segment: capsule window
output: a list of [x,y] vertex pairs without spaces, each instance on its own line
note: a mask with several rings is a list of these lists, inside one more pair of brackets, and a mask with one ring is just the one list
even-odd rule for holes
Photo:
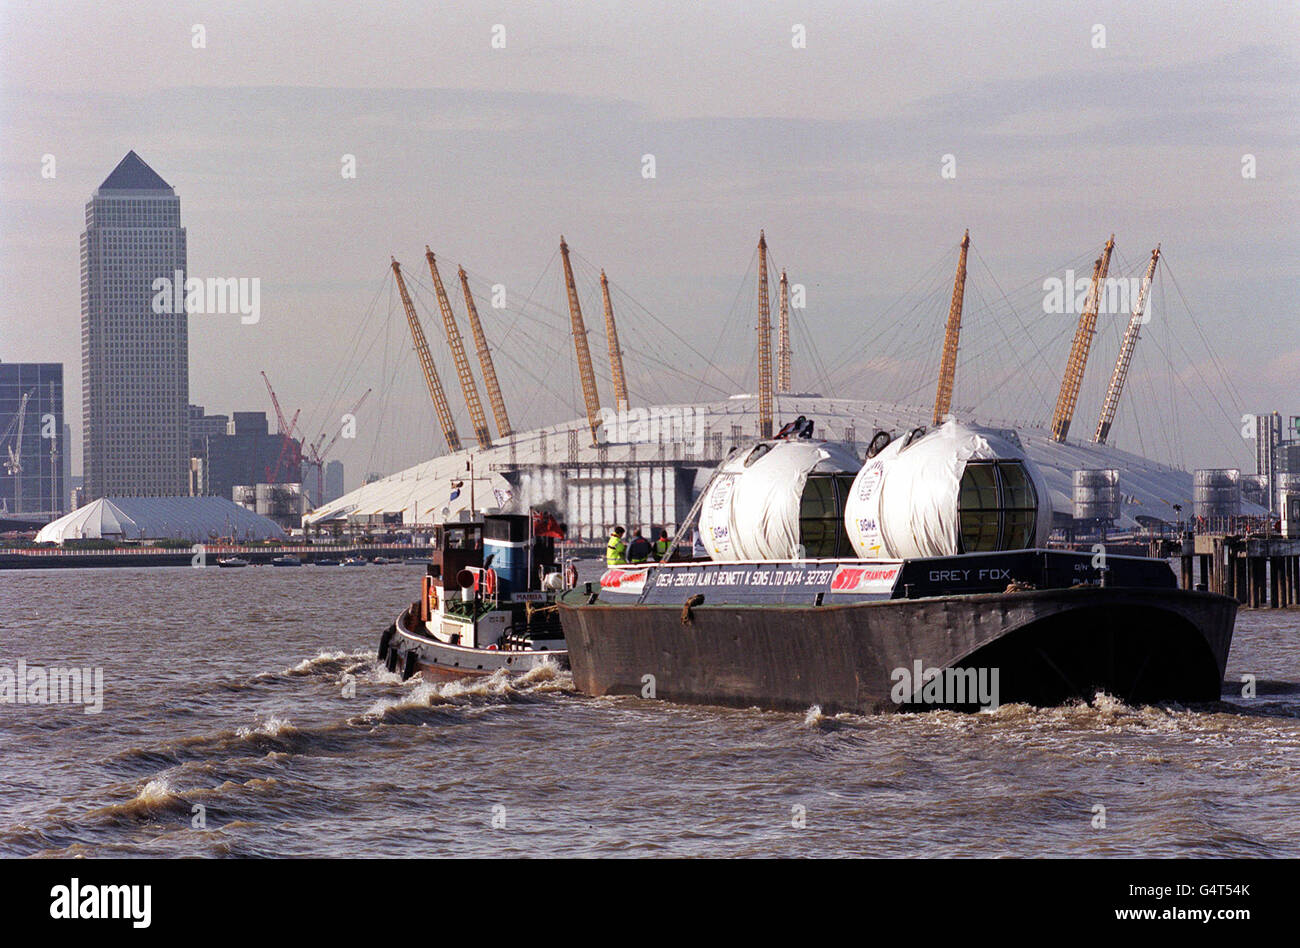
[[960,549],[964,553],[1030,548],[1035,541],[1038,510],[1036,490],[1023,462],[1009,461],[968,461],[961,480],[959,501]]
[[854,478],[854,474],[809,474],[802,496],[800,512],[800,541],[808,558],[832,558],[842,554],[849,546],[843,527],[844,507],[851,490]]

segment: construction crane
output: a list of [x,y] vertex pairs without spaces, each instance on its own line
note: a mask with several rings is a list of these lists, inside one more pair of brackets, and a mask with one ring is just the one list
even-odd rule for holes
[[960,245],[960,252],[948,317],[933,415],[933,425],[939,425],[950,412],[954,384],[964,298],[964,287],[967,271],[967,255],[970,242],[968,228]]
[[[327,434],[322,433],[315,443],[308,443],[309,465],[315,468],[317,472],[317,492],[316,499],[318,504],[324,503],[323,494],[323,470],[324,460],[337,442],[345,427],[341,424],[329,442],[322,448],[321,446]],[[372,390],[368,388],[347,413],[354,417]]]
[[454,314],[438,270],[434,253],[426,244],[426,258],[434,284],[439,306],[443,319],[449,346],[452,352],[459,380],[470,415],[476,438],[480,448],[491,448],[492,440],[476,385]]
[[420,322],[401,273],[400,264],[390,256],[391,263],[413,341],[420,361],[423,373],[449,452],[461,451],[461,443]]
[[471,330],[498,432],[499,437],[508,439],[513,433],[491,355],[468,284],[467,274],[463,267],[459,267],[458,272],[466,307]]
[[771,350],[770,302],[768,293],[767,248],[764,233],[761,229],[758,247],[758,315],[759,437],[766,439],[772,437],[774,409]]
[[789,324],[789,286],[785,270],[783,268],[779,285],[779,301],[778,368],[777,393],[788,394],[792,392],[791,367],[791,351]]
[[1053,415],[1051,438],[1060,444],[1065,442],[1071,423],[1085,371],[1092,338],[1095,333],[1095,329],[1103,282],[1106,278],[1114,241],[1113,233],[1106,244],[1101,257],[1095,262],[1093,278],[1076,331]]
[[16,416],[7,427],[0,441],[7,441],[10,435],[17,427],[12,444],[6,444],[6,457],[4,464],[6,472],[14,477],[14,498],[15,506],[14,513],[22,513],[22,475],[23,470],[21,461],[22,441],[24,431],[26,410],[28,403],[35,389],[21,396]]
[[1149,290],[1160,254],[1160,245],[1154,249],[1138,295],[1137,300],[1123,339],[1099,418],[1093,441],[1099,444],[1105,443],[1117,412],[1118,404],[1127,379],[1134,351],[1144,319]]
[[600,277],[612,379],[615,395],[615,402],[617,411],[626,411],[630,405],[622,358],[612,306],[608,283],[605,272],[602,267]]
[[261,371],[261,375],[270,395],[277,421],[277,433],[281,439],[281,446],[274,468],[265,468],[266,483],[271,484],[279,483],[280,472],[285,466],[287,455],[288,459],[288,469],[292,470],[296,467],[300,470],[302,461],[301,444],[291,437],[301,410],[296,411],[291,421],[286,421],[274,390],[265,372]]
[[598,444],[597,430],[600,423],[600,402],[586,333],[567,245],[562,234],[560,248],[571,316],[571,324],[584,398],[593,445]]
[[[300,443],[291,437],[287,432],[281,432],[281,446],[274,468],[266,468],[266,483],[274,485],[280,482],[280,473],[282,469],[288,472],[298,470],[301,476],[302,455]],[[292,431],[297,422],[301,409],[297,409],[288,425],[287,431]]]

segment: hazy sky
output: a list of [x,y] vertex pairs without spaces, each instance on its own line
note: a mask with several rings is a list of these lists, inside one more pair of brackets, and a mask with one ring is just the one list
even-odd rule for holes
[[[1070,318],[1045,315],[1012,288],[1035,287],[1065,261],[1089,262],[1112,231],[1132,272],[1158,241],[1194,321],[1142,353],[1146,388],[1171,400],[1226,371],[1233,384],[1191,407],[1180,438],[1206,427],[1205,444],[1173,452],[1147,444],[1160,425],[1141,413],[1140,394],[1121,414],[1113,441],[1198,466],[1254,466],[1230,416],[1255,409],[1300,414],[1300,186],[1300,6],[1294,3],[751,3],[4,3],[0,9],[0,360],[64,362],[76,469],[80,466],[79,240],[88,196],[131,148],[179,192],[192,275],[259,278],[262,319],[254,326],[223,315],[191,317],[190,400],[218,412],[271,409],[258,372],[271,374],[282,402],[316,432],[368,386],[375,386],[356,440],[337,449],[353,486],[365,468],[391,471],[432,454],[441,438],[384,277],[390,253],[427,282],[421,252],[431,243],[450,282],[463,262],[480,289],[502,282],[516,310],[483,312],[517,428],[573,418],[580,404],[561,317],[549,329],[516,309],[522,300],[561,309],[554,256],[559,236],[663,322],[621,315],[635,396],[694,398],[700,389],[656,368],[655,358],[691,362],[675,332],[752,390],[753,286],[744,284],[759,227],[810,297],[802,327],[827,365],[847,364],[833,395],[881,395],[853,364],[909,351],[869,352],[864,344],[908,308],[907,293],[951,282],[950,252],[967,226],[986,269],[971,274],[987,297],[1005,288],[1019,315],[968,327],[956,402],[983,402],[981,385],[1016,360],[1042,363],[1042,380],[996,406],[1005,414],[1046,419],[1069,345]],[[1075,430],[1090,429],[1113,355],[1099,339]],[[926,343],[942,330],[946,299],[911,315]],[[970,333],[997,331],[1015,354],[983,354]],[[449,360],[438,357],[467,442],[470,431]],[[797,387],[821,386],[796,339]],[[924,351],[910,372],[932,380],[938,351]],[[425,326],[436,346],[440,324],[426,306]],[[956,178],[940,176],[943,155],[956,157]],[[356,156],[356,178],[341,175],[342,155]],[[43,155],[56,157],[56,177],[41,177]],[[642,155],[655,155],[655,178],[642,177]],[[1242,177],[1245,154],[1255,156],[1256,177]],[[806,28],[806,49],[793,45],[796,24]],[[587,265],[584,304],[595,305]]]

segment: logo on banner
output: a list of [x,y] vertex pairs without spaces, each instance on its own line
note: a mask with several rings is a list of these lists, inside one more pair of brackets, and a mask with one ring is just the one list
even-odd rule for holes
[[886,593],[891,592],[899,571],[898,564],[879,566],[838,566],[832,578],[831,593]]
[[633,593],[638,594],[643,591],[648,570],[645,566],[637,569],[626,569],[614,568],[607,570],[601,578],[601,585],[603,589],[625,593]]

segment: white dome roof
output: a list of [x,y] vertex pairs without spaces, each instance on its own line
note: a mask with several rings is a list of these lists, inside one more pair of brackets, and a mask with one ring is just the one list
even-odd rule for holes
[[35,536],[36,543],[53,542],[61,545],[68,539],[178,539],[202,542],[213,536],[233,536],[240,539],[278,539],[284,536],[283,530],[274,522],[224,498],[216,497],[120,497],[98,499],[45,525]]

